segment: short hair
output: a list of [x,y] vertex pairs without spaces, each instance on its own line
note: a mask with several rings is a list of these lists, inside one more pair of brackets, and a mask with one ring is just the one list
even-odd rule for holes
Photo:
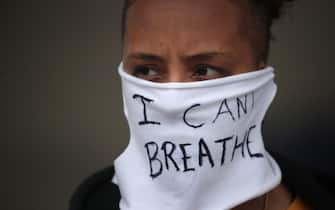
[[[262,31],[265,39],[259,56],[263,61],[267,61],[269,53],[271,40],[273,39],[272,28],[273,23],[281,17],[283,13],[283,9],[289,2],[293,2],[295,0],[247,0],[250,4],[253,14],[255,14],[257,18],[262,25],[263,29]],[[128,8],[137,0],[124,0],[124,4],[122,14],[122,22],[121,29],[122,31],[121,36],[124,41],[124,37],[126,28],[126,21]]]

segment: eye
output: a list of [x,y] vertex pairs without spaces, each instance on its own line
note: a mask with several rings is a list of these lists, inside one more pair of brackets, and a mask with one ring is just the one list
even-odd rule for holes
[[193,74],[192,77],[198,80],[206,80],[218,78],[225,76],[224,72],[221,68],[215,67],[208,65],[197,65],[195,69]]
[[143,79],[152,81],[153,80],[157,80],[155,79],[159,78],[159,70],[156,68],[152,66],[136,66],[135,68],[134,66],[133,72],[132,74],[137,77]]

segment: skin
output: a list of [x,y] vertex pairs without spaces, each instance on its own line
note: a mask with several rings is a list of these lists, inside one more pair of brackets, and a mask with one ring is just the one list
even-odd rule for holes
[[148,0],[136,0],[130,7],[127,14],[126,31],[124,39],[123,56],[124,67],[128,73],[143,79],[158,82],[188,82],[212,79],[256,70],[264,67],[264,63],[258,58],[259,36],[256,32],[255,16],[251,13],[247,3],[243,0]]

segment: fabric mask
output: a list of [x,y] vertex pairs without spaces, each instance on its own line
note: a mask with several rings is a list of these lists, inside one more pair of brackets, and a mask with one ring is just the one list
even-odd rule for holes
[[219,210],[230,209],[249,200],[262,195],[277,186],[281,179],[281,171],[277,164],[264,147],[261,130],[262,121],[266,112],[276,93],[276,86],[273,80],[274,76],[273,68],[269,67],[256,71],[211,80],[179,83],[178,82],[160,83],[152,82],[140,79],[125,72],[122,62],[119,67],[119,71],[122,81],[122,85],[124,108],[130,131],[130,140],[126,149],[115,161],[115,175],[112,181],[119,186],[121,194],[120,210]]

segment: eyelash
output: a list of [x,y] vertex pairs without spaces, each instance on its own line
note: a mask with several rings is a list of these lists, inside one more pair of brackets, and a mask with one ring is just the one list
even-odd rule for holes
[[222,68],[221,68],[214,66],[206,64],[201,64],[199,65],[198,65],[194,68],[197,69],[193,72],[197,72],[195,71],[198,70],[202,68],[207,68],[215,70],[219,73],[225,75],[227,71],[226,71]]
[[143,70],[153,69],[154,70],[158,72],[159,72],[159,68],[155,67],[156,66],[146,65],[139,65],[134,67],[132,72],[134,73],[131,73],[135,76],[139,77],[141,73],[143,75],[144,75],[143,72]]
[[[151,65],[138,65],[133,68],[132,75],[133,75],[137,77],[149,80],[155,80],[160,78],[161,76],[160,72],[161,70],[157,66]],[[228,71],[222,68],[206,64],[198,64],[200,65],[196,65],[193,69],[192,77],[199,80],[207,80],[205,79],[212,76],[208,75],[196,75],[198,70],[202,68],[207,68],[212,69],[218,72],[219,75],[220,73],[220,77],[223,77],[228,75]],[[154,70],[159,75],[148,75],[143,71],[147,71],[151,69]]]

